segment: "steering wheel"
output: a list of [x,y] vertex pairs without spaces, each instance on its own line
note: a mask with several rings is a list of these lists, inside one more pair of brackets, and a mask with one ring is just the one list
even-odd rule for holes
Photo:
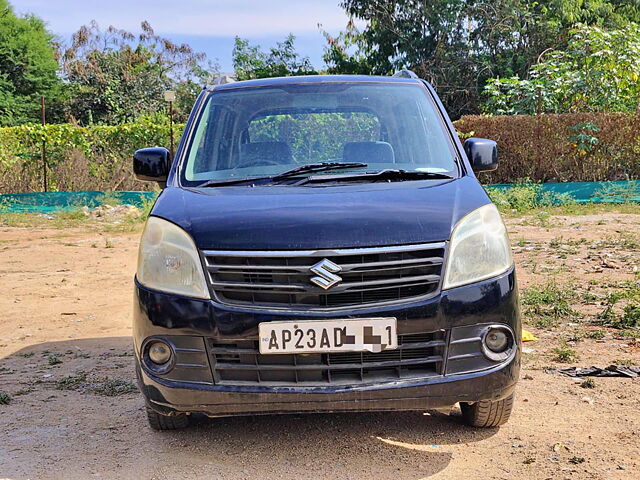
[[248,162],[244,162],[241,164],[236,167],[238,168],[243,168],[257,166],[272,166],[283,165],[283,164],[274,160],[266,159],[257,159],[253,160],[249,160]]

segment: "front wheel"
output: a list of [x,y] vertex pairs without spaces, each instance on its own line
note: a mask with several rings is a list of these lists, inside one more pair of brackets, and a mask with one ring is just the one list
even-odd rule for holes
[[163,415],[159,413],[147,406],[146,411],[147,416],[150,427],[155,430],[161,431],[182,429],[187,427],[189,423],[189,419],[187,415],[182,413],[173,415]]
[[460,403],[463,418],[465,423],[470,426],[477,427],[494,427],[505,424],[509,418],[513,407],[514,395],[513,393],[502,400],[494,401],[485,400],[474,403]]

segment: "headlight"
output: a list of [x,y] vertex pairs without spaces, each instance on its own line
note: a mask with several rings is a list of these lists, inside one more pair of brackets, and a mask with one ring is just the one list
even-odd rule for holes
[[137,279],[143,285],[149,288],[192,297],[206,299],[210,298],[201,263],[195,244],[189,234],[179,227],[165,220],[155,217],[149,217],[144,230],[140,244],[137,269]]
[[498,275],[508,270],[513,263],[510,246],[506,230],[496,207],[492,204],[488,204],[473,211],[459,221],[452,232],[446,266],[446,272],[443,287],[445,289],[472,283]]

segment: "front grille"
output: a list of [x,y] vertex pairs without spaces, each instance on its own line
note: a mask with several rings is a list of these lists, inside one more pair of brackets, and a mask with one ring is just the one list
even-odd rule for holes
[[259,354],[257,341],[220,342],[219,340],[207,339],[215,383],[225,385],[289,385],[293,384],[313,386],[335,384],[358,384],[435,376],[443,375],[443,362],[446,340],[446,331],[440,330],[432,333],[406,334],[398,336],[398,349],[375,353],[367,352],[354,352],[315,354],[288,354],[266,355]]
[[[203,251],[210,286],[215,296],[222,303],[255,307],[312,309],[317,308],[326,309],[391,302],[435,295],[439,287],[445,252],[445,243],[388,247],[335,250],[301,251]],[[316,274],[310,269],[324,258],[341,268],[337,273],[342,280],[326,290],[310,281]]]

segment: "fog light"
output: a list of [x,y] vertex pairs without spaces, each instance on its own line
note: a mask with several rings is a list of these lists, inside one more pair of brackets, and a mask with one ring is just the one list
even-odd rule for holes
[[509,340],[507,334],[503,330],[495,329],[495,328],[488,331],[485,337],[485,343],[488,348],[492,351],[498,353],[502,352],[507,349],[509,344]]
[[513,352],[515,345],[515,340],[511,329],[505,326],[496,325],[486,329],[482,337],[482,352],[487,358],[495,362],[501,362],[507,360]]
[[167,363],[171,359],[172,355],[172,351],[169,345],[164,342],[160,341],[153,341],[148,347],[148,356],[151,361],[157,365],[163,365]]

